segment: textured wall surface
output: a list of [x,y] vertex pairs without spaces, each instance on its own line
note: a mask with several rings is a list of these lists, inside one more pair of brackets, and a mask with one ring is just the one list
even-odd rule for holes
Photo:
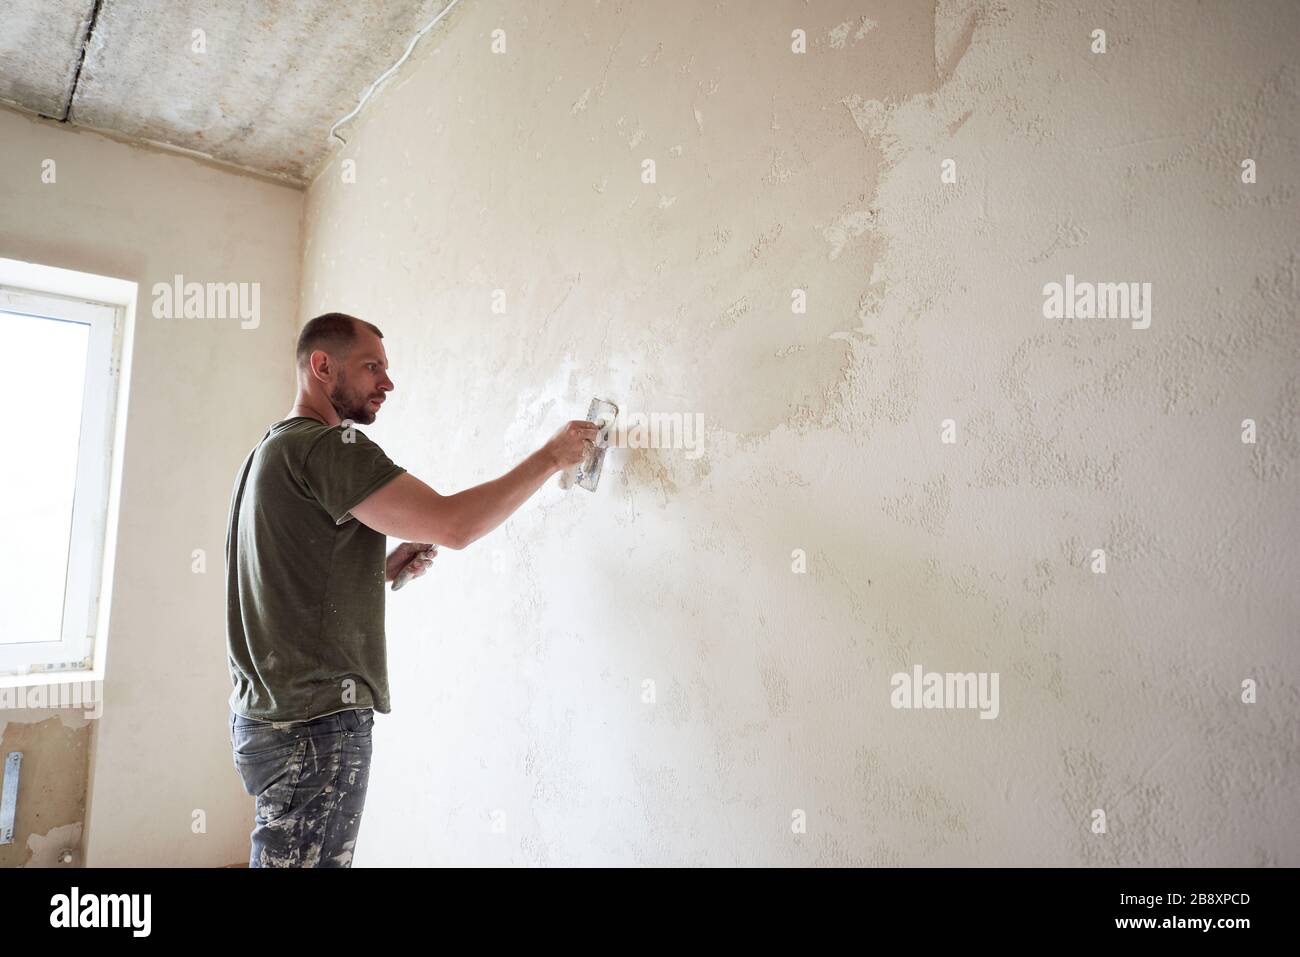
[[[369,435],[442,493],[496,477],[599,395],[630,411],[702,414],[703,447],[617,449],[596,494],[547,485],[505,525],[388,601],[395,713],[378,719],[371,790],[357,864],[1300,864],[1297,664],[1300,334],[1296,319],[1300,8],[1294,4],[970,2],[642,3],[479,0],[423,45],[308,191],[300,320],[329,309],[353,311],[382,327],[397,391]],[[892,675],[924,671],[999,674],[998,714],[892,707]],[[1045,283],[1151,282],[1151,321],[1044,318]],[[794,289],[807,290],[807,313],[791,311]],[[806,30],[807,53],[791,52],[794,29]]]
[[[94,866],[220,865],[246,860],[253,805],[232,765],[226,700],[231,690],[225,651],[225,592],[222,571],[227,512],[233,479],[246,453],[291,403],[293,323],[297,302],[302,192],[0,110],[0,256],[133,281],[140,285],[132,354],[127,426],[102,718],[91,721],[85,863]],[[236,319],[154,317],[152,289],[179,274],[189,283],[259,283],[261,316],[257,325]],[[42,765],[71,766],[69,748],[81,748],[83,720],[54,710],[0,711],[4,744],[22,739],[46,750]],[[23,427],[40,428],[40,401],[22,399]],[[59,815],[79,802],[61,794],[47,823],[65,826]],[[30,862],[43,863],[51,850],[32,838]],[[85,787],[86,777],[60,773],[49,780]],[[25,757],[23,777],[35,788],[42,779]],[[62,842],[77,843],[70,835],[45,834],[55,853]],[[195,549],[205,552],[206,571],[196,574]],[[203,810],[206,831],[193,830],[194,811]]]
[[[0,706],[0,777],[9,773],[3,763],[11,752],[22,753],[12,842],[0,846],[0,868],[60,866],[61,851],[72,850],[71,865],[79,861],[86,807],[91,727],[83,712],[56,708],[23,708]],[[0,703],[13,704],[5,695],[17,695],[13,689],[0,689]]]

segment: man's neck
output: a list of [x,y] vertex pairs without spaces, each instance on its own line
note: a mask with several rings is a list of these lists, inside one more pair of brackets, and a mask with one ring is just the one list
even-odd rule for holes
[[300,394],[289,414],[286,418],[299,417],[306,417],[314,419],[330,426],[338,425],[341,421],[332,407],[328,403],[325,409],[318,408],[307,399]]

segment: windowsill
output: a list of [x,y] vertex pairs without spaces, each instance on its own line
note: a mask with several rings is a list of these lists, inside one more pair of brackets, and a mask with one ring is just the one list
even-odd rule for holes
[[20,688],[102,681],[104,677],[102,669],[93,669],[58,671],[36,672],[25,674],[0,675],[0,688]]

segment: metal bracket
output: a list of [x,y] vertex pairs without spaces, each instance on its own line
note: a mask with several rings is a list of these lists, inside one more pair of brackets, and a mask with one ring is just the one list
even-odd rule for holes
[[0,795],[0,846],[13,843],[20,768],[22,760],[22,752],[10,752],[6,757],[4,766],[3,785]]

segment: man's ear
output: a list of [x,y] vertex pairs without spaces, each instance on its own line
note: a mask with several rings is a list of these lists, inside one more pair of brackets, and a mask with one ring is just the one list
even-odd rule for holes
[[313,350],[309,359],[309,366],[312,376],[322,382],[327,382],[334,371],[331,364],[331,358],[325,350]]

